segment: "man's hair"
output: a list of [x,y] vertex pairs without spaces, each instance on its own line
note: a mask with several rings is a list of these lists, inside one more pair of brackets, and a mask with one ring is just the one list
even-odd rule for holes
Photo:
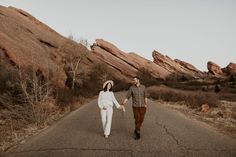
[[108,91],[108,84],[111,84],[111,89],[110,87],[109,91],[113,91],[113,88],[111,83],[107,83],[103,89],[104,93],[106,91]]

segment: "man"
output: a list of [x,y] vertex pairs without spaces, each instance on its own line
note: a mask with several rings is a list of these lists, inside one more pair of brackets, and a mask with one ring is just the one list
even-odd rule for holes
[[134,129],[135,138],[136,140],[140,139],[140,131],[142,124],[144,120],[145,112],[146,114],[147,102],[147,95],[145,86],[140,84],[140,81],[138,77],[134,77],[133,80],[134,85],[132,85],[129,89],[125,99],[122,104],[125,105],[129,98],[132,97],[132,105],[135,122],[135,131]]

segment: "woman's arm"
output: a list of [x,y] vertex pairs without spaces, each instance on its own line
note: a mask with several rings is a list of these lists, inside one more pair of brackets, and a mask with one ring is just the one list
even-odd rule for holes
[[98,99],[98,105],[100,109],[103,109],[103,107],[101,103],[102,90],[99,94]]
[[114,104],[115,104],[117,108],[120,108],[120,105],[117,101],[115,97],[113,91],[112,93],[112,100]]
[[115,104],[118,109],[122,109],[123,111],[124,113],[125,111],[125,107],[124,106],[119,104],[116,99],[113,92],[112,93],[112,99],[114,104]]

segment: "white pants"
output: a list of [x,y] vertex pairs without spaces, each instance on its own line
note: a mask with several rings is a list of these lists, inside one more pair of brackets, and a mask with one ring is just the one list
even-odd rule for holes
[[101,115],[102,125],[103,127],[104,135],[110,135],[111,127],[112,119],[113,111],[113,107],[109,107],[105,110],[101,109],[101,113],[100,111]]

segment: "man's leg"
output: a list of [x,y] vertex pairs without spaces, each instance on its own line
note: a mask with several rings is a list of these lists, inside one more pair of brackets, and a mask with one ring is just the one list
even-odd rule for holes
[[145,117],[146,111],[146,107],[141,107],[140,110],[140,120],[139,127],[141,128],[143,122]]
[[133,111],[135,120],[135,128],[134,132],[135,136],[135,139],[139,139],[140,137],[140,107],[133,107]]
[[133,107],[133,111],[135,122],[135,130],[140,130],[139,126],[140,116],[139,111],[139,107]]
[[139,118],[140,116],[138,127],[139,127],[138,138],[140,138],[141,134],[140,136],[140,131],[142,124],[143,123],[146,111],[146,108],[144,107],[140,107],[139,114]]

